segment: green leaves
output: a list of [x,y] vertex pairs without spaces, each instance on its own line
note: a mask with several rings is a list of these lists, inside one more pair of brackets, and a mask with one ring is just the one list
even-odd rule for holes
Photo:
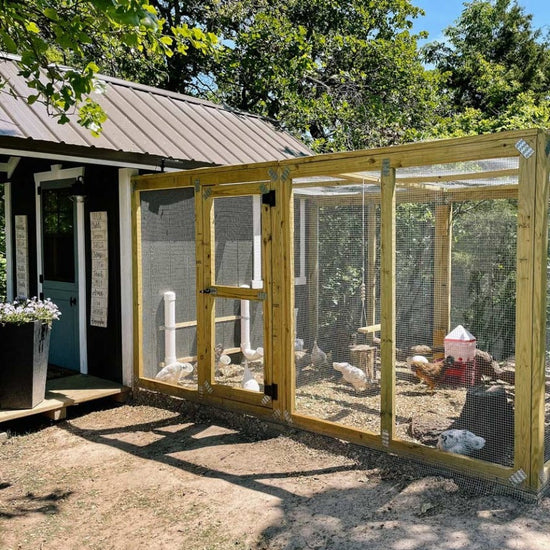
[[[200,29],[165,26],[165,21],[159,17],[156,8],[146,0],[67,0],[60,2],[53,0],[26,0],[25,2],[5,1],[0,16],[0,50],[21,55],[19,64],[20,74],[26,78],[30,88],[36,92],[26,97],[29,104],[40,101],[46,105],[50,114],[64,124],[72,113],[77,114],[79,123],[99,135],[106,113],[88,96],[94,89],[97,72],[108,69],[120,59],[128,56],[146,62],[170,57],[174,51],[185,53],[190,46],[199,49],[206,54],[212,52],[217,38],[211,33],[206,34]],[[69,65],[75,69],[65,70],[60,65]]]
[[407,129],[414,125],[429,127],[433,118],[431,113],[436,96],[434,78],[422,67],[416,46],[416,37],[410,34],[411,19],[420,13],[408,0],[375,2],[362,0],[345,1],[317,0],[310,2],[280,0],[268,3],[243,1],[220,8],[221,19],[231,21],[219,33],[227,41],[227,47],[220,52],[211,72],[217,86],[214,98],[242,109],[278,119],[289,129],[307,141],[317,151],[352,149],[400,142],[407,136]]
[[525,13],[515,0],[475,0],[467,4],[455,26],[446,29],[447,44],[430,44],[425,51],[427,61],[434,64],[443,81],[443,90],[449,102],[447,110],[434,131],[439,135],[461,135],[532,126],[548,126],[548,91],[550,83],[550,39],[531,25],[532,16]]

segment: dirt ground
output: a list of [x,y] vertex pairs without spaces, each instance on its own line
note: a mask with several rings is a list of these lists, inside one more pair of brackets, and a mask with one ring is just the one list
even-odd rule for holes
[[100,550],[178,549],[209,550],[387,549],[391,550],[512,549],[539,550],[550,548],[550,499],[526,500],[485,487],[431,473],[422,466],[336,440],[292,430],[282,430],[251,418],[225,413],[144,391],[124,406],[103,402],[68,409],[68,420],[52,424],[37,418],[1,425],[0,462],[0,549],[7,550],[95,549]]

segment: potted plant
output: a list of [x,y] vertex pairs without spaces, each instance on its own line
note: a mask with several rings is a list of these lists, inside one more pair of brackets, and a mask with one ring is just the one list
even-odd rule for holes
[[40,300],[35,297],[30,299],[17,299],[13,302],[0,303],[0,409],[25,409],[34,407],[44,400],[45,394],[50,336],[53,321],[61,315],[57,305],[48,299]]

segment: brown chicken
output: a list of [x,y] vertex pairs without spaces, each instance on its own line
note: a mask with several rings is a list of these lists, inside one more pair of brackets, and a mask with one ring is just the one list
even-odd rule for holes
[[432,363],[413,360],[409,364],[411,369],[419,379],[424,381],[428,386],[431,391],[434,391],[435,387],[441,380],[446,370],[454,365],[454,357],[449,355],[444,360]]

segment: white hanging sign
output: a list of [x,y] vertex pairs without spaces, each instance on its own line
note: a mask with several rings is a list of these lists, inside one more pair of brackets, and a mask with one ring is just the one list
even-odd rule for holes
[[15,250],[16,256],[15,260],[16,268],[16,297],[29,297],[28,254],[28,224],[26,215],[15,215]]
[[107,212],[90,212],[91,252],[91,295],[90,318],[90,326],[107,327],[108,307],[108,243]]

